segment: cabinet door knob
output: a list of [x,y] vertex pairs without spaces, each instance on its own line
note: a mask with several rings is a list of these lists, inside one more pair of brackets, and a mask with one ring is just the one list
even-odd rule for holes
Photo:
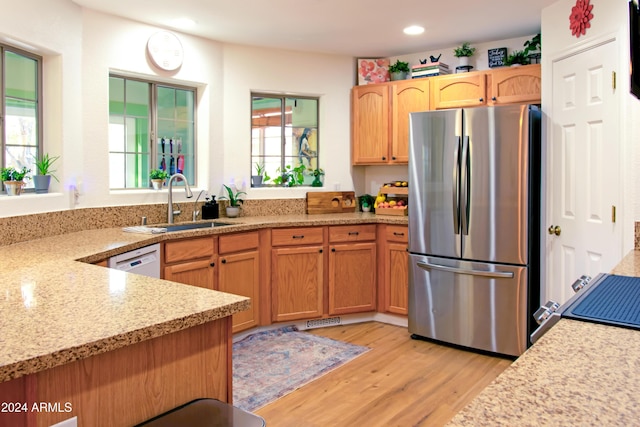
[[319,253],[323,253],[323,250],[321,249],[320,248]]
[[336,249],[334,248],[331,249],[332,252],[336,252]]
[[211,263],[210,264],[211,267],[215,267],[215,263],[213,262]]
[[221,262],[224,264],[226,264],[226,259],[222,259]]
[[492,97],[492,101],[496,101],[498,99],[495,97],[496,96]]
[[481,97],[480,99],[479,97],[479,101],[482,102],[485,100]]
[[386,159],[386,157],[383,156],[382,159],[384,162]]
[[392,156],[392,160],[396,160],[396,157],[394,156]]

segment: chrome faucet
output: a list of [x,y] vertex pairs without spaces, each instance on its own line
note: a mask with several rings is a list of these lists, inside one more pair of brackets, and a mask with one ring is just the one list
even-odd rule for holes
[[174,221],[174,215],[178,215],[182,212],[179,210],[174,211],[173,208],[172,191],[173,181],[176,179],[180,179],[184,181],[185,185],[185,192],[187,198],[191,198],[193,195],[188,183],[187,179],[184,175],[180,173],[176,173],[169,178],[168,185],[168,223],[173,225]]

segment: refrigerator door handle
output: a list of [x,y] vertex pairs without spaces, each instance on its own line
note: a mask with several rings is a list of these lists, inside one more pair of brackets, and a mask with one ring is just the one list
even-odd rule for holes
[[457,136],[457,140],[454,155],[453,180],[453,186],[455,190],[451,193],[453,193],[452,202],[453,207],[452,209],[454,234],[460,234],[460,203],[459,205],[460,197],[460,182],[459,178],[460,174],[460,160],[461,138],[460,136]]
[[460,274],[464,274],[468,275],[479,276],[494,278],[513,278],[514,276],[513,272],[495,271],[488,271],[478,270],[459,268],[430,263],[428,262],[417,262],[418,267],[427,270],[431,269]]
[[462,192],[460,204],[461,233],[465,235],[469,234],[470,197],[471,180],[470,171],[471,160],[470,155],[470,143],[469,136],[465,136],[463,140],[462,149],[462,154],[460,164],[462,169],[461,184]]

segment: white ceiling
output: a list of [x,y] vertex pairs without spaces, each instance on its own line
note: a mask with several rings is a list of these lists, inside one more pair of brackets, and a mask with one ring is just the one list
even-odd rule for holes
[[[537,34],[540,30],[541,9],[558,0],[483,0],[479,1],[425,0],[253,0],[237,1],[201,0],[72,0],[77,4],[90,9],[223,42],[305,51],[348,55],[356,57],[387,57],[454,46],[466,41],[483,42]],[[408,25],[422,25],[426,30],[421,36],[405,36],[401,30]],[[172,23],[181,18],[190,18],[197,24],[191,29],[178,28]]]

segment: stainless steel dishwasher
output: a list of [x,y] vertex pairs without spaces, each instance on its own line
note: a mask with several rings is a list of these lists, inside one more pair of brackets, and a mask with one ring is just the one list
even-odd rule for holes
[[111,257],[108,262],[108,267],[118,269],[126,272],[133,273],[156,278],[160,278],[160,243],[148,246],[124,253]]

